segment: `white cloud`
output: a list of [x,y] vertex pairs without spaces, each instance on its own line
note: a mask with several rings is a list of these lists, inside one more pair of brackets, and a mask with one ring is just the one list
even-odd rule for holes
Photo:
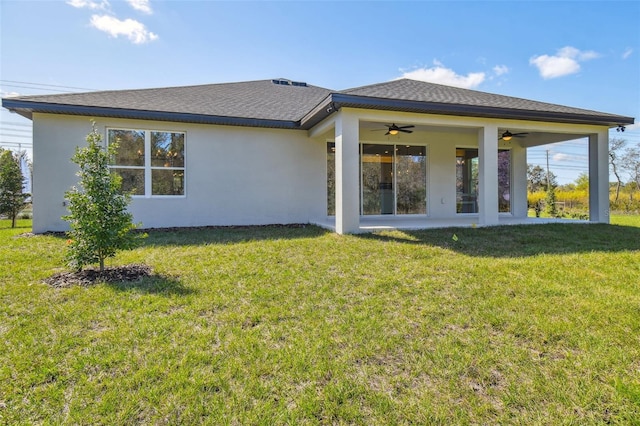
[[500,76],[508,73],[509,72],[509,68],[505,65],[497,65],[493,67],[493,70],[496,76]]
[[70,0],[66,3],[76,8],[86,8],[94,10],[105,10],[109,9],[110,5],[107,0],[103,0],[99,2],[88,0]]
[[569,45],[558,50],[557,55],[542,55],[532,57],[529,62],[537,67],[542,78],[547,79],[555,78],[577,73],[581,70],[580,62],[594,59],[600,56],[596,51],[581,51]]
[[586,155],[574,154],[560,153],[556,153],[552,155],[552,160],[555,162],[573,162],[571,163],[579,162],[583,162],[589,159]]
[[622,58],[625,59],[629,58],[633,52],[633,49],[631,48],[627,48],[622,55]]
[[18,97],[22,95],[21,94],[13,91],[11,92],[0,91],[0,96],[4,98]]
[[139,11],[147,14],[151,14],[153,12],[152,11],[149,0],[126,0],[132,8]]
[[485,79],[485,73],[481,72],[475,73],[469,73],[466,75],[460,75],[456,73],[452,69],[446,68],[443,64],[438,61],[434,61],[434,67],[428,68],[421,68],[406,72],[403,72],[402,78],[406,78],[434,83],[464,88],[474,88],[481,84]]
[[116,38],[121,35],[126,36],[129,40],[135,44],[142,44],[158,39],[157,35],[147,30],[144,24],[132,19],[121,20],[111,16],[105,15],[93,15],[91,18],[91,25],[97,29],[103,31]]

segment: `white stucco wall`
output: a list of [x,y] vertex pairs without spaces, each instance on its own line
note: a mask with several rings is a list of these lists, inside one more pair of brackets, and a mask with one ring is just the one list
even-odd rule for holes
[[[196,125],[179,123],[98,118],[96,122],[99,132],[106,138],[106,127],[186,132],[186,148],[185,197],[133,198],[130,208],[136,222],[141,222],[144,228],[185,226],[308,223],[326,215],[326,144],[308,139],[306,131],[263,129],[227,126]],[[70,161],[76,146],[83,146],[90,127],[90,119],[86,117],[34,114],[33,126],[34,142],[34,172],[33,191],[34,213],[33,226],[34,232],[67,230],[69,225],[60,218],[67,210],[63,204],[65,191],[77,182],[77,166]]]

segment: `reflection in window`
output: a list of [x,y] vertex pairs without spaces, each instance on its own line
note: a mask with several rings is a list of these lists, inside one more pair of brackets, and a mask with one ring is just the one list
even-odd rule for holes
[[[456,209],[457,213],[478,213],[478,176],[479,170],[478,153],[478,149],[468,149],[458,148],[456,151]],[[511,212],[510,194],[511,172],[511,154],[509,150],[500,150],[498,153],[498,204],[499,212]]]
[[396,182],[397,214],[426,214],[426,152],[425,147],[404,145],[406,146],[396,146],[395,150],[396,158]]
[[478,213],[478,204],[477,200],[478,194],[478,149],[456,149],[456,213]]
[[108,144],[118,143],[118,150],[110,165],[111,170],[122,178],[122,190],[137,195],[145,196],[158,195],[184,195],[185,155],[185,133],[119,129],[108,129]]
[[363,144],[361,159],[362,211],[364,215],[417,214],[426,214],[426,177],[426,148],[422,146]]
[[335,178],[335,143],[327,143],[327,215],[331,216],[335,216],[335,187],[336,183]]
[[511,210],[510,194],[511,174],[511,150],[502,150],[498,152],[498,194],[499,212],[510,212]]

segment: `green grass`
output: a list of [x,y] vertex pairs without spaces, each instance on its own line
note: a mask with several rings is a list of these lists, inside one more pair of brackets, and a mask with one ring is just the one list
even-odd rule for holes
[[41,281],[61,269],[66,239],[54,236],[16,237],[30,230],[27,220],[13,231],[0,221],[0,424],[542,424],[640,424],[640,228],[637,219],[614,217],[614,225],[547,225],[384,233],[342,237],[314,227],[229,229],[150,233],[142,248],[120,254],[110,264],[143,263],[153,266],[156,276],[133,284],[105,283],[88,288],[53,289]]

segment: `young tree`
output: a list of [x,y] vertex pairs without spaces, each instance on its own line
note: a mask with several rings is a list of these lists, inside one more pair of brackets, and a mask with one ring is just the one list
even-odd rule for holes
[[628,172],[630,178],[636,189],[640,189],[640,145],[635,147],[630,147],[626,149],[623,156],[621,160],[623,169]]
[[578,177],[575,182],[575,188],[578,190],[588,190],[589,188],[589,175],[586,173],[582,172]]
[[545,204],[545,212],[553,217],[557,217],[558,213],[556,205],[556,199],[555,188],[552,186],[550,186],[546,193]]
[[0,149],[0,214],[5,214],[12,220],[12,228],[16,227],[16,220],[18,215],[25,205],[27,199],[30,195],[23,192],[24,177],[22,174],[19,158],[9,150]]
[[616,189],[615,202],[617,202],[619,197],[620,189],[622,185],[621,177],[620,177],[618,169],[619,168],[622,154],[622,150],[626,144],[626,140],[614,138],[609,140],[609,163],[616,178],[617,182]]
[[74,187],[65,193],[70,214],[63,217],[70,225],[67,259],[69,266],[79,271],[86,265],[99,262],[100,270],[104,271],[104,259],[115,256],[117,250],[132,249],[143,235],[134,235],[131,231],[137,226],[132,223],[132,215],[126,211],[131,195],[120,193],[121,179],[118,175],[110,173],[108,166],[110,158],[116,155],[117,144],[110,144],[106,150],[101,145],[102,138],[92,121],[92,129],[86,138],[88,146],[77,149],[71,161],[79,165],[79,188]]
[[[527,164],[527,172],[528,188],[529,192],[535,192],[547,189],[548,185],[547,180],[547,170],[538,165]],[[553,172],[549,172],[549,182],[553,187],[557,187],[557,180],[555,175]]]

